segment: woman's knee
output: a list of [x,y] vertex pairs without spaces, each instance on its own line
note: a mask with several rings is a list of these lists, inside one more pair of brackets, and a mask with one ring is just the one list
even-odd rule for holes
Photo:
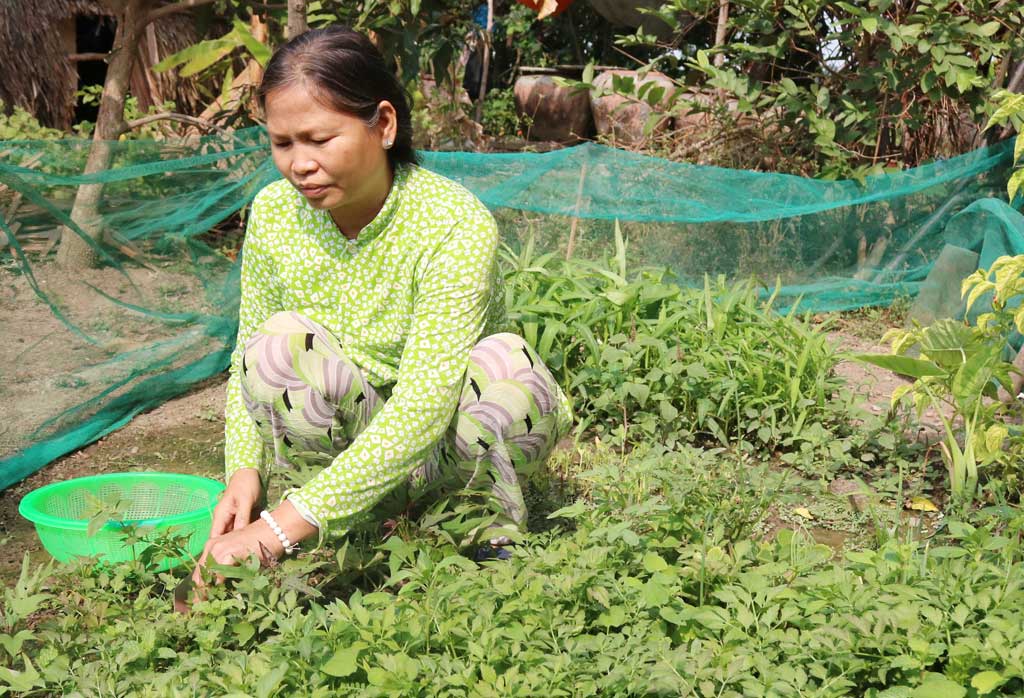
[[533,369],[544,365],[538,354],[522,337],[513,333],[504,332],[490,335],[480,340],[473,348],[470,353],[470,362],[487,369],[489,374],[493,376],[509,377],[520,369],[525,368]]
[[296,345],[308,351],[313,349],[317,341],[335,355],[341,352],[340,343],[321,325],[299,313],[292,311],[280,311],[268,317],[248,340],[245,346],[245,354],[251,363],[262,359],[264,354],[283,344],[291,346]]
[[556,407],[556,396],[557,390],[554,378],[534,349],[521,336],[506,332],[488,336],[478,342],[471,350],[467,384],[476,392],[484,390],[490,384],[505,381],[514,381],[529,397],[541,414],[546,414]]
[[316,337],[324,339],[329,338],[330,334],[324,327],[307,317],[295,311],[281,311],[271,315],[262,323],[257,331],[250,340],[254,339],[261,335],[268,336],[305,335],[312,334]]
[[244,385],[256,389],[262,383],[273,389],[295,388],[306,382],[296,369],[299,363],[303,363],[306,369],[302,374],[308,374],[313,367],[318,365],[325,370],[333,369],[332,374],[346,371],[351,363],[344,353],[338,340],[323,327],[314,321],[294,311],[283,311],[271,315],[260,325],[259,329],[246,343],[243,354],[241,377]]
[[363,429],[381,405],[380,398],[360,368],[345,355],[338,340],[319,324],[296,312],[281,312],[270,316],[246,344],[241,367],[242,391],[250,411],[275,415],[281,431],[298,444],[302,438],[311,452],[325,449],[335,453]]
[[479,340],[475,347],[496,343],[509,346],[521,345],[528,346],[524,338],[517,334],[509,332],[502,332],[489,335]]

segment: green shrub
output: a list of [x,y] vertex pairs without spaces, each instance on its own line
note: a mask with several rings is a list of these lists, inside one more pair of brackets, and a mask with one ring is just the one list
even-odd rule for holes
[[62,131],[43,126],[33,115],[20,107],[15,105],[8,116],[4,102],[0,99],[0,140],[52,140],[67,137]]
[[[485,133],[493,137],[513,137],[519,135],[522,127],[515,108],[513,92],[510,88],[503,90],[491,89],[484,102],[482,117],[482,125]],[[530,124],[526,124],[527,129]]]
[[793,311],[783,316],[772,311],[771,300],[762,301],[752,283],[729,284],[706,279],[703,289],[685,288],[670,280],[665,269],[627,270],[624,240],[618,234],[616,258],[599,263],[577,260],[564,261],[548,254],[534,258],[529,242],[519,254],[506,251],[508,305],[517,330],[536,347],[574,402],[580,430],[590,428],[620,444],[654,440],[669,446],[694,439],[747,449],[799,448],[804,437],[817,438],[813,431],[822,425],[833,425],[846,411],[834,408],[844,383],[833,372],[839,358],[824,333],[805,322]]
[[973,503],[981,477],[996,481],[1014,498],[1019,498],[1024,489],[1021,460],[1024,455],[1024,435],[1016,424],[1020,409],[1017,401],[999,400],[999,388],[1014,394],[1014,376],[1020,372],[1007,359],[1013,354],[1010,338],[1024,332],[1024,310],[1021,305],[1024,288],[1024,259],[1023,255],[999,257],[988,270],[982,268],[963,281],[968,313],[983,298],[991,311],[980,314],[973,323],[944,318],[929,326],[890,330],[882,339],[891,343],[891,355],[862,355],[860,359],[914,380],[900,387],[892,395],[893,406],[905,402],[911,403],[919,418],[927,409],[935,409],[944,427],[940,451],[948,472],[950,491],[956,501],[965,506]]

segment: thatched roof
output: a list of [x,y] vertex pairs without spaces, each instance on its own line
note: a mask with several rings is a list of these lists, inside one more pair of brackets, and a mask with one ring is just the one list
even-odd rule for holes
[[[45,126],[68,129],[74,115],[77,66],[67,58],[68,48],[59,28],[76,15],[108,15],[98,0],[0,0],[0,98],[8,108],[17,105],[35,115]],[[154,74],[149,67],[168,55],[196,42],[199,38],[194,27],[194,18],[187,14],[163,18],[150,27],[144,35],[131,81],[131,93],[139,98],[141,108],[167,100],[174,100],[183,111],[200,107],[201,101],[193,81],[177,78],[170,74]]]

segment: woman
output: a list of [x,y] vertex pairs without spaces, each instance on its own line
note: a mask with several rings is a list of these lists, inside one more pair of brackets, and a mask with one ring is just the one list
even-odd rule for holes
[[[369,515],[384,496],[421,492],[428,485],[462,486],[488,494],[500,505],[503,526],[522,527],[527,515],[517,477],[543,461],[571,421],[568,401],[534,351],[515,335],[500,332],[506,321],[497,262],[498,235],[493,217],[475,197],[458,184],[420,168],[412,144],[411,113],[402,88],[375,47],[364,36],[345,27],[309,31],[279,49],[268,64],[258,97],[264,109],[274,163],[284,178],[263,188],[253,203],[243,249],[239,338],[232,358],[226,409],[226,490],[214,513],[211,537],[202,556],[226,565],[251,554],[280,556],[308,537],[343,532],[353,520]],[[300,463],[322,466],[320,473],[303,487],[289,491],[273,511],[260,511],[270,470]]]

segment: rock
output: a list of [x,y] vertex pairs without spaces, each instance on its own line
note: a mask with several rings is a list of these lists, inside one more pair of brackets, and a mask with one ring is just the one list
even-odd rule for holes
[[636,71],[626,70],[608,70],[595,77],[593,84],[596,89],[590,100],[594,120],[598,134],[610,137],[617,143],[624,145],[638,145],[644,143],[652,135],[666,130],[671,127],[671,115],[667,113],[648,135],[644,133],[649,117],[656,111],[648,104],[615,94],[601,94],[612,90],[614,77],[632,77],[637,90],[643,85],[652,82],[665,89],[664,95],[657,106],[660,112],[667,112],[667,107],[678,88],[665,74],[650,71],[641,81]]
[[593,123],[588,91],[559,85],[550,75],[522,75],[516,81],[514,87],[514,100],[517,113],[524,124],[524,133],[532,140],[555,141],[562,143],[573,143],[593,134]]
[[675,128],[680,130],[684,129],[702,131],[718,126],[715,122],[715,117],[709,112],[717,106],[720,110],[723,105],[725,109],[735,120],[737,126],[749,126],[752,122],[750,118],[738,113],[738,100],[734,98],[726,98],[712,90],[702,90],[698,88],[691,88],[677,98],[674,112]]
[[853,506],[858,512],[865,513],[872,507],[872,499],[876,493],[870,487],[857,481],[848,479],[837,479],[830,483],[828,489],[831,494],[838,496],[847,496],[850,500]]

